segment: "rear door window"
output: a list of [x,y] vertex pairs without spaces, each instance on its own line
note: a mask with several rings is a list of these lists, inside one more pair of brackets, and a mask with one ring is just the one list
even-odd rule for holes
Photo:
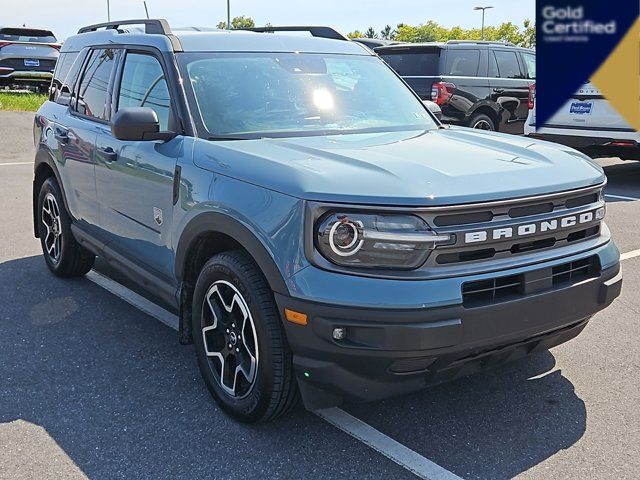
[[524,78],[519,65],[516,52],[510,51],[497,50],[494,51],[498,72],[500,78]]
[[110,48],[92,50],[77,92],[76,111],[81,114],[98,120],[109,121],[109,87],[115,61],[117,50]]
[[480,51],[477,49],[447,49],[446,63],[444,75],[449,76],[462,76],[473,77],[477,76],[479,67]]
[[385,52],[378,55],[382,58],[401,76],[436,76],[440,74],[439,71],[440,48],[432,51],[416,52]]
[[536,56],[531,53],[524,53],[523,51],[522,56],[528,73],[527,78],[532,79],[536,79]]
[[159,120],[161,130],[168,130],[168,126],[170,107],[170,95],[165,75],[159,60],[152,55],[137,53],[127,53],[123,70],[118,97],[118,109],[129,107],[148,107],[155,111]]

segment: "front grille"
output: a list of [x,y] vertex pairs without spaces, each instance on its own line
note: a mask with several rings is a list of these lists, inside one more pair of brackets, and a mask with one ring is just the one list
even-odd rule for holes
[[0,60],[0,67],[11,68],[16,71],[30,71],[49,72],[53,72],[55,65],[56,61],[48,59],[39,59],[39,66],[33,67],[25,66],[23,58],[8,58]]
[[463,304],[464,308],[475,308],[517,299],[529,295],[567,286],[592,278],[599,276],[601,270],[597,256],[565,263],[557,266],[527,272],[523,274],[499,277],[464,283],[462,287]]
[[[450,234],[455,239],[451,244],[439,246],[427,260],[424,268],[433,268],[498,260],[545,250],[556,249],[598,237],[601,232],[601,219],[595,214],[604,204],[601,194],[602,186],[535,198],[438,209],[432,213],[424,216],[426,222],[433,225],[439,234]],[[561,222],[569,218],[579,219],[581,215],[592,215],[587,219],[565,224]]]

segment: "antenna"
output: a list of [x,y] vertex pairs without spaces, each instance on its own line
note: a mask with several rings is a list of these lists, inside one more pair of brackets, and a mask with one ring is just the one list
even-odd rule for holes
[[146,17],[148,20],[149,18],[149,14],[146,1],[147,0],[143,0],[143,4],[145,9]]

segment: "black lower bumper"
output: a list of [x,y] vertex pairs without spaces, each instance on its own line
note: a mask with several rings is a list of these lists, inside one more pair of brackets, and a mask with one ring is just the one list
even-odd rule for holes
[[532,138],[544,140],[568,146],[576,149],[594,158],[617,157],[630,160],[640,160],[640,145],[632,141],[624,142],[624,145],[618,140],[614,138],[551,134],[541,133],[532,133],[527,136]]
[[[353,401],[373,401],[414,391],[462,376],[564,343],[580,333],[592,315],[608,306],[620,293],[622,282],[621,267],[617,266],[603,271],[596,277],[566,287],[525,296],[518,299],[472,308],[457,306],[417,310],[362,309],[318,304],[275,295],[281,313],[286,308],[308,314],[308,324],[303,326],[284,321],[287,336],[294,354],[294,363],[305,405],[309,410],[338,405],[345,399]],[[345,339],[334,340],[334,328],[345,328]]]

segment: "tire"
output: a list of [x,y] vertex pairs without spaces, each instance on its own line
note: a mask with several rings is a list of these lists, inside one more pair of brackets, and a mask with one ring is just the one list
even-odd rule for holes
[[247,423],[263,422],[274,419],[292,410],[297,403],[299,395],[292,362],[292,354],[287,342],[272,292],[261,272],[248,255],[239,251],[217,254],[205,264],[196,283],[192,309],[192,325],[195,350],[201,374],[210,393],[223,410],[238,420]]
[[469,127],[471,128],[490,131],[497,131],[493,120],[489,116],[480,113],[475,115],[470,119],[469,123]]
[[55,179],[49,177],[43,184],[39,193],[38,202],[38,225],[43,255],[48,268],[55,275],[61,277],[74,277],[83,276],[92,269],[96,257],[80,245],[75,239],[71,231],[71,219],[65,207],[60,189]]

